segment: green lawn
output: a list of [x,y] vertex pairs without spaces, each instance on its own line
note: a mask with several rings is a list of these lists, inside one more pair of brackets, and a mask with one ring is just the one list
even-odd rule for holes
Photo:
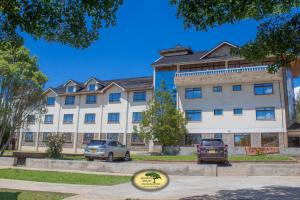
[[48,192],[29,191],[18,190],[4,189],[0,188],[0,200],[61,200],[68,197],[73,196],[73,194],[56,193]]
[[131,178],[130,176],[123,176],[101,175],[90,174],[76,173],[65,172],[45,171],[26,170],[18,169],[0,169],[0,178],[7,179],[23,180],[32,181],[42,182],[59,183],[76,184],[95,185],[112,185],[124,183],[129,182]]
[[236,155],[234,156],[229,156],[229,160],[232,161],[292,161],[293,159],[291,157],[282,155],[263,155],[251,156],[247,156],[239,155],[241,156]]

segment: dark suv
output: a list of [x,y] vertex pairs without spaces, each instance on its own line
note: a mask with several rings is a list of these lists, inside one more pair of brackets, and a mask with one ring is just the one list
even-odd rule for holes
[[198,163],[199,164],[201,164],[202,161],[212,161],[228,163],[228,156],[227,145],[225,145],[222,139],[204,139],[197,145]]

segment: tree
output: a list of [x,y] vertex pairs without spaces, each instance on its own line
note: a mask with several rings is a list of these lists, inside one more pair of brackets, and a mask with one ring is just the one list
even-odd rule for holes
[[0,125],[0,156],[2,154],[10,142],[16,131],[20,129],[31,112],[36,111],[42,111],[43,99],[43,86],[47,79],[45,75],[39,70],[36,57],[31,57],[29,52],[25,47],[15,46],[14,43],[8,42],[1,42],[0,45]]
[[258,27],[257,35],[255,39],[247,43],[240,49],[232,53],[238,54],[253,62],[261,61],[271,55],[275,57],[275,62],[269,66],[269,71],[275,72],[281,67],[288,66],[290,62],[295,60],[300,53],[300,16],[299,11],[300,1],[298,0],[289,1],[277,0],[252,1],[238,0],[233,1],[223,0],[213,1],[209,0],[171,0],[171,3],[177,7],[177,16],[182,19],[186,28],[194,27],[198,30],[206,30],[210,27],[213,27],[227,23],[231,23],[232,24],[244,19],[253,19],[262,23]]
[[0,41],[20,41],[22,38],[19,33],[21,32],[25,32],[37,39],[41,38],[50,41],[60,42],[64,44],[68,44],[77,48],[86,48],[95,40],[99,38],[99,30],[104,27],[107,27],[116,23],[116,13],[119,7],[122,3],[122,0],[46,0],[2,0],[0,3],[1,18],[0,19]]
[[155,183],[156,179],[161,179],[161,176],[157,173],[153,172],[149,172],[145,174],[147,177],[151,177],[153,180],[155,184],[156,182]]
[[156,92],[156,95],[153,99],[149,104],[148,108],[143,114],[143,118],[138,127],[134,127],[134,131],[147,140],[152,140],[157,142],[162,145],[162,151],[165,155],[166,151],[166,146],[171,146],[180,144],[180,143],[186,134],[187,130],[185,126],[187,122],[182,112],[176,109],[176,106],[173,100],[169,91],[165,87],[164,81],[162,83],[161,90]]
[[62,157],[62,153],[64,141],[64,137],[65,136],[56,134],[57,135],[51,135],[47,137],[47,141],[46,143],[47,147],[48,147],[46,152],[47,152],[48,157],[51,158],[57,159]]

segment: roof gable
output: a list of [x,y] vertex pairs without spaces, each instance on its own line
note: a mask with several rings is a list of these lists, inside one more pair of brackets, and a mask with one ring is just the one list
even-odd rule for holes
[[103,93],[108,89],[113,86],[114,86],[114,85],[118,87],[123,91],[125,91],[125,88],[121,86],[115,82],[111,82],[110,84],[104,87],[101,91]]
[[237,48],[237,46],[232,44],[228,42],[223,42],[221,43],[214,48],[203,55],[202,56],[200,59],[210,58],[221,57],[226,57],[231,55],[230,52],[231,49],[233,48]]

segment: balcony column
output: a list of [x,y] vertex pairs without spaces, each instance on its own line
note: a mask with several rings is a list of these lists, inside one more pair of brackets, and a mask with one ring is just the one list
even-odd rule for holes
[[177,67],[177,72],[180,72],[180,65],[175,66]]
[[225,60],[225,67],[227,70],[228,66],[228,60]]

